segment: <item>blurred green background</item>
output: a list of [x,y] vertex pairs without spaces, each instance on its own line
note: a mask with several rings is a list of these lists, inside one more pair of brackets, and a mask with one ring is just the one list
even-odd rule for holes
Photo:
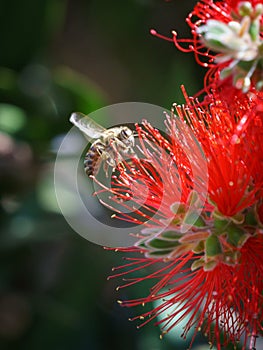
[[176,29],[182,37],[190,34],[184,20],[196,1],[128,0],[124,1],[92,0],[1,0],[0,5],[0,192],[0,247],[1,253],[0,276],[0,349],[39,350],[45,349],[68,350],[141,350],[182,349],[187,347],[187,343],[180,343],[175,336],[159,340],[159,329],[152,324],[138,331],[135,323],[128,322],[128,318],[134,316],[139,310],[123,309],[116,303],[117,299],[141,297],[147,293],[139,286],[115,292],[118,281],[105,279],[111,272],[111,267],[122,264],[121,255],[104,250],[82,238],[69,227],[57,207],[53,184],[53,168],[56,155],[54,145],[72,127],[68,120],[71,112],[80,110],[86,114],[106,105],[120,102],[133,101],[153,103],[169,109],[172,103],[183,101],[180,85],[185,84],[190,95],[201,89],[203,73],[194,61],[193,56],[178,52],[172,44],[151,36],[148,31],[153,28],[170,37],[171,29]]

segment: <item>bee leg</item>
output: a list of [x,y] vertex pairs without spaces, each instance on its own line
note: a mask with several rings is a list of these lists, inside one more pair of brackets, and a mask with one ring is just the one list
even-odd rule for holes
[[104,162],[103,166],[103,170],[106,176],[107,178],[108,176],[108,172],[109,166],[107,162]]
[[116,138],[113,143],[112,146],[115,152],[118,154],[121,152],[125,153],[125,152],[127,148],[127,147],[122,141],[117,138]]
[[112,158],[107,152],[107,156],[105,153],[104,155],[105,159],[104,160],[103,169],[106,175],[106,177],[108,177],[108,173],[109,167],[110,167],[114,168],[116,164],[115,163],[114,159],[112,159]]
[[107,163],[109,166],[114,167],[116,164],[115,160],[109,155],[111,154],[107,154],[106,156],[105,163]]
[[122,163],[124,158],[123,155],[125,155],[126,151],[126,145],[120,140],[116,138],[115,138],[111,145],[111,147],[113,151],[114,155],[114,160],[112,156],[112,160],[113,159],[115,164],[111,166],[116,166],[117,164]]
[[108,152],[104,150],[101,156],[102,157],[100,157],[103,162],[103,169],[106,175],[107,178],[108,176],[108,171],[109,167],[115,167],[116,163],[114,159],[113,159],[111,154]]

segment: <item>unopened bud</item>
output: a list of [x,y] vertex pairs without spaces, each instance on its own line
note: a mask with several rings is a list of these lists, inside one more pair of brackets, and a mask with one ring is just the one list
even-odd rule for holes
[[252,14],[253,10],[253,8],[251,2],[247,1],[239,3],[238,7],[238,11],[241,16],[250,16]]

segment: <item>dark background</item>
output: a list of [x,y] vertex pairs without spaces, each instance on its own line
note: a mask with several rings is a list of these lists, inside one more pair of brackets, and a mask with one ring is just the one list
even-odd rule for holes
[[[146,102],[170,108],[173,102],[183,102],[180,85],[184,83],[190,95],[202,88],[202,71],[194,61],[192,55],[178,52],[172,44],[151,36],[149,30],[155,27],[160,33],[170,36],[171,30],[176,29],[183,38],[190,35],[184,20],[196,1],[127,0],[123,1],[90,0],[1,0],[0,5],[0,244],[1,259],[0,270],[0,349],[42,350],[105,350],[159,350],[182,349],[187,347],[187,343],[180,343],[178,334],[159,341],[159,329],[152,324],[141,330],[136,330],[136,324],[127,320],[141,310],[123,309],[116,303],[116,299],[141,297],[147,293],[139,286],[116,292],[118,281],[105,279],[111,272],[111,267],[122,264],[121,254],[106,251],[82,238],[69,227],[57,207],[53,184],[53,169],[55,158],[54,143],[70,129],[69,116],[72,111],[81,111],[86,114],[109,104],[130,101]],[[207,344],[198,349],[208,349]]]

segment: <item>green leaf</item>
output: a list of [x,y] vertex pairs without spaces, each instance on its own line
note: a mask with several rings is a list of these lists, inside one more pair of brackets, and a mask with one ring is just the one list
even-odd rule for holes
[[241,228],[233,224],[231,226],[230,224],[227,231],[228,237],[228,242],[232,245],[236,247],[240,246],[245,241],[247,237],[244,230]]
[[161,237],[165,239],[173,240],[177,240],[181,238],[182,236],[182,234],[177,231],[169,230],[170,231],[165,231],[161,233]]
[[190,207],[193,206],[197,207],[201,205],[200,197],[199,197],[198,193],[194,190],[192,190],[189,195],[187,199],[187,203]]
[[260,30],[259,25],[259,21],[253,21],[250,26],[249,33],[252,39],[252,41],[256,41],[258,39]]
[[239,61],[239,64],[238,62],[237,67],[241,69],[242,71],[247,72],[251,69],[254,64],[255,61],[253,60],[249,61]]
[[229,221],[228,220],[224,220],[216,218],[215,218],[214,222],[214,226],[216,230],[217,233],[222,233],[226,230],[228,225],[229,225]]
[[204,252],[205,248],[205,244],[204,241],[200,241],[193,249],[193,252],[197,254],[199,254],[203,252]]
[[189,210],[186,214],[183,221],[184,224],[194,225],[194,224],[197,220],[199,216],[197,212],[194,209],[193,211]]
[[210,236],[210,232],[208,231],[199,231],[195,232],[189,231],[183,235],[179,241],[181,243],[195,243],[195,244],[200,241],[204,241]]
[[222,44],[223,43],[219,40],[221,39],[209,38],[210,39],[206,38],[204,39],[206,40],[204,40],[207,45],[207,47],[208,47],[216,51],[222,52],[220,51],[223,51],[221,50],[226,48],[226,46]]
[[205,220],[200,216],[199,216],[194,223],[193,226],[198,227],[205,227],[207,226]]
[[136,242],[135,246],[141,248],[146,249],[145,240],[141,240],[143,241]]
[[166,249],[175,247],[181,244],[177,241],[172,241],[164,240],[157,238],[154,239],[150,240],[146,242],[146,246],[151,248],[158,249]]
[[254,209],[252,210],[250,210],[245,216],[245,224],[253,226],[256,226],[257,224],[256,216],[255,213]]
[[204,264],[204,271],[212,271],[217,265],[217,261],[213,260],[210,261]]
[[195,261],[194,261],[191,266],[191,270],[193,271],[199,268],[204,266],[205,262],[204,259],[199,259]]
[[185,213],[187,209],[185,204],[180,202],[175,202],[170,206],[170,210],[175,214],[180,215]]
[[212,257],[220,255],[222,253],[222,249],[221,244],[217,236],[216,235],[212,235],[208,237],[205,243],[205,248],[206,256],[208,257]]

